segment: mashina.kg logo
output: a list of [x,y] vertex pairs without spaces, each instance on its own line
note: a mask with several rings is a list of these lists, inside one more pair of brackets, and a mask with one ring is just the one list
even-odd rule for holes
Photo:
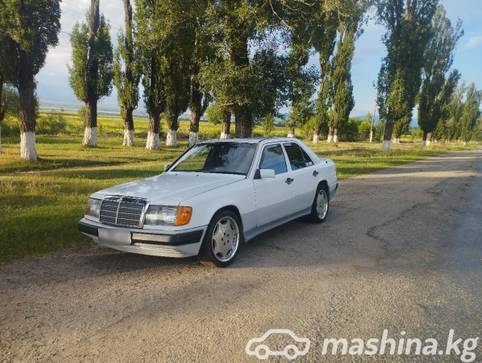
[[[306,355],[309,351],[311,342],[308,338],[303,337],[299,337],[292,331],[288,329],[270,329],[260,337],[250,339],[245,348],[246,354],[257,357],[258,359],[263,360],[267,359],[271,356],[277,356],[284,357],[289,360],[293,360],[300,356]],[[280,348],[276,349],[274,344],[270,346],[270,340],[280,340],[281,338],[285,343],[288,339],[288,343]]]

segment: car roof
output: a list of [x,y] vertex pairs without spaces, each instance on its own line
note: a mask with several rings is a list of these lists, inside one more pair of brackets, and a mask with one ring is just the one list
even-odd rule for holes
[[233,143],[248,143],[257,144],[263,142],[263,143],[270,142],[289,142],[296,141],[296,139],[294,138],[282,137],[272,137],[268,138],[264,137],[259,137],[261,138],[243,138],[221,139],[213,139],[201,142],[202,143],[224,143],[228,142]]

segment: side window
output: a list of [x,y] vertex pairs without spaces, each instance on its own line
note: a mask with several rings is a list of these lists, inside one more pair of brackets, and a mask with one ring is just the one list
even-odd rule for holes
[[296,170],[313,165],[311,158],[307,154],[300,146],[295,143],[285,143],[284,146],[290,162],[292,170]]
[[273,169],[275,172],[275,174],[279,174],[287,172],[287,167],[285,159],[281,145],[277,144],[278,145],[269,146],[264,149],[263,152],[259,168],[262,169]]

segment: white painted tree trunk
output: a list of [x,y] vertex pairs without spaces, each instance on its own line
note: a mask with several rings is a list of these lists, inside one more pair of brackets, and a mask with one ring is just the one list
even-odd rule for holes
[[133,130],[129,130],[125,129],[124,132],[123,146],[127,146],[130,147],[134,146],[134,132]]
[[327,142],[329,143],[333,142],[333,135],[332,134],[328,134],[327,138]]
[[422,143],[422,145],[426,147],[430,146],[431,142],[431,140],[429,139],[425,140],[423,140]]
[[382,146],[382,148],[384,152],[388,152],[390,149],[391,145],[391,141],[389,140],[384,140]]
[[37,160],[37,157],[35,141],[35,132],[26,132],[22,133],[21,131],[20,138],[20,149],[21,157],[26,160],[33,161]]
[[312,142],[316,144],[319,143],[319,136],[316,132],[313,136]]
[[86,127],[84,131],[83,145],[86,146],[93,147],[97,146],[97,130],[96,126],[95,128]]
[[230,139],[230,134],[223,132],[221,132],[220,139]]
[[177,146],[177,130],[173,130],[169,129],[166,135],[166,146]]
[[293,138],[294,136],[294,134],[290,132],[287,134],[288,139],[289,138]]
[[334,127],[333,134],[333,141],[334,143],[338,143],[339,140],[338,139],[337,129],[335,128]]
[[192,130],[189,134],[189,145],[191,146],[198,143],[199,139],[199,135],[198,132],[192,132]]
[[151,150],[159,150],[160,148],[160,142],[159,135],[160,134],[149,131],[147,137],[146,145],[146,149]]
[[369,140],[370,143],[374,142],[373,141],[373,129],[370,129]]
[[1,136],[1,125],[0,127],[0,153],[2,153],[2,149]]
[[395,142],[396,144],[400,144],[400,138],[395,138]]

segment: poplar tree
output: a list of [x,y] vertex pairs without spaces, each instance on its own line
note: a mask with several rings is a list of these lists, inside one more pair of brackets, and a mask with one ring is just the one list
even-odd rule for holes
[[387,152],[390,148],[391,140],[394,129],[396,139],[409,126],[421,81],[421,72],[424,62],[424,53],[431,36],[431,28],[430,23],[436,8],[437,0],[378,0],[377,5],[377,14],[379,22],[387,28],[383,40],[387,50],[387,54],[382,63],[377,82],[377,103],[379,107],[379,115],[384,121],[384,134],[383,149]]
[[118,47],[115,52],[113,68],[114,78],[114,84],[116,87],[121,110],[121,114],[124,124],[124,133],[123,146],[133,146],[134,142],[134,126],[133,111],[137,108],[139,97],[139,92],[138,87],[141,75],[138,59],[139,53],[136,46],[136,39],[133,18],[132,8],[130,0],[123,0],[124,12],[125,19],[124,22],[124,33],[120,32],[118,36]]
[[450,71],[453,62],[454,50],[457,42],[463,34],[461,21],[459,19],[454,28],[446,14],[444,7],[439,4],[432,20],[432,37],[429,42],[425,54],[425,62],[422,74],[422,83],[419,96],[418,117],[418,123],[423,132],[423,141],[424,145],[428,146],[431,140],[432,134],[440,121],[444,118],[443,114],[460,77],[457,71]]
[[104,96],[108,96],[112,90],[113,66],[113,53],[108,24],[104,17],[100,15],[99,6],[99,0],[91,0],[91,4],[87,17],[87,23],[76,23],[71,34],[72,56],[72,65],[69,69],[69,82],[76,96],[85,103],[84,123],[85,127],[83,141],[83,145],[93,147],[97,146],[97,104],[99,99]]
[[161,15],[158,12],[157,0],[136,0],[136,10],[135,17],[138,30],[137,35],[141,68],[143,91],[144,89],[143,97],[146,109],[149,119],[148,131],[146,143],[146,149],[151,150],[156,150],[160,148],[160,126],[161,114],[165,109],[164,83],[161,71],[161,51],[160,46],[151,35],[155,19]]
[[19,122],[20,130],[20,154],[22,158],[32,161],[37,160],[35,140],[36,111],[37,103],[35,93],[36,88],[35,77],[44,65],[49,46],[55,46],[58,41],[58,34],[60,30],[60,0],[1,0],[0,7],[0,74],[3,78],[3,82],[7,81],[15,86],[19,92],[20,112]]

